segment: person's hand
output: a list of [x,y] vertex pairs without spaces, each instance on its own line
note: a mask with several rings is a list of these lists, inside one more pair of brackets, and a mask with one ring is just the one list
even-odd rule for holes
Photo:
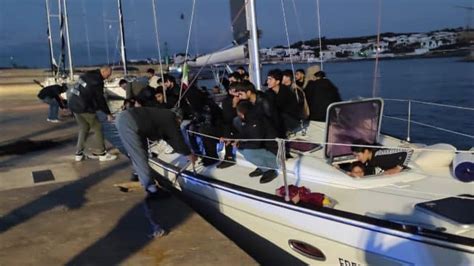
[[107,114],[107,121],[110,122],[114,121],[114,119],[115,119],[113,115],[109,114],[108,116]]
[[232,107],[235,108],[236,108],[238,103],[239,103],[240,99],[238,96],[234,96],[232,100]]
[[400,166],[396,166],[396,167],[386,170],[383,173],[383,175],[390,175],[395,174],[401,172],[401,170],[404,168]]
[[192,153],[193,154],[188,155],[188,158],[194,165],[195,161],[196,163],[197,157],[196,155]]

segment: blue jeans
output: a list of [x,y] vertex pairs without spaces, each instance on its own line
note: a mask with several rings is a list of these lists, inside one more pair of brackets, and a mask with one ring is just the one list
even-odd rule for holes
[[239,150],[243,155],[246,160],[257,166],[257,168],[262,169],[260,170],[265,171],[273,169],[278,169],[277,163],[276,162],[276,158],[275,154],[274,154],[269,151],[265,149],[239,149]]
[[129,111],[125,110],[118,115],[116,119],[116,125],[121,141],[122,139],[123,146],[127,152],[132,163],[133,167],[135,171],[138,175],[140,182],[145,189],[150,185],[154,185],[152,178],[151,180],[152,171],[148,163],[148,155],[146,138],[139,135],[138,132],[138,127],[135,121]]
[[48,119],[53,120],[54,120],[58,119],[59,107],[59,105],[56,99],[54,98],[47,97],[41,100],[43,101],[43,102],[49,105],[48,118]]
[[97,111],[97,116],[101,124],[103,133],[105,139],[109,142],[123,154],[128,157],[127,151],[125,149],[119,135],[116,125],[113,121],[111,122],[107,120],[107,116],[104,112],[100,111]]

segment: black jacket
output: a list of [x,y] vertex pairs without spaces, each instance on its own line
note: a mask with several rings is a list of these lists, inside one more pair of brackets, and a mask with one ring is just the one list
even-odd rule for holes
[[[238,135],[238,139],[274,139],[278,136],[277,132],[268,118],[264,115],[256,113],[256,109],[252,109],[252,113],[249,113],[244,121],[242,121],[242,125],[241,130]],[[257,149],[264,148],[276,154],[278,149],[276,141],[242,141],[238,144],[240,149]]]
[[168,108],[173,108],[176,104],[177,103],[179,98],[180,88],[176,83],[175,86],[169,89],[166,89],[166,100],[167,100],[166,104]]
[[324,78],[319,80],[309,81],[304,90],[306,95],[310,111],[310,120],[316,121],[320,121],[324,122],[326,119],[326,114],[328,106],[332,103],[341,101],[341,98],[337,88],[329,79]]
[[65,108],[64,102],[60,96],[60,94],[65,92],[67,89],[66,85],[63,86],[59,85],[50,85],[52,86],[43,87],[45,88],[41,89],[37,96],[39,99],[43,100],[46,98],[55,98],[61,108]]
[[169,145],[173,147],[174,151],[183,155],[187,155],[191,154],[189,147],[187,146],[183,137],[176,119],[176,115],[171,110],[153,107],[137,107],[125,111],[131,114],[138,126],[138,134],[142,137],[157,141],[162,139],[166,141]]
[[102,75],[100,74],[100,70],[96,69],[98,70],[89,71],[82,75],[80,78],[85,86],[82,86],[81,91],[81,97],[84,102],[85,107],[83,113],[94,113],[99,110],[107,114],[111,114],[104,95],[104,81]]

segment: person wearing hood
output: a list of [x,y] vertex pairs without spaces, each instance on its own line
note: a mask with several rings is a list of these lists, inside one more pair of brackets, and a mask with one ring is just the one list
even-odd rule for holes
[[314,66],[307,69],[307,78],[305,82],[306,84],[304,89],[310,112],[309,117],[310,120],[323,122],[326,121],[326,115],[328,106],[334,102],[338,102],[342,100],[339,93],[338,89],[330,80],[326,78],[326,75],[324,71],[320,71],[318,66]]

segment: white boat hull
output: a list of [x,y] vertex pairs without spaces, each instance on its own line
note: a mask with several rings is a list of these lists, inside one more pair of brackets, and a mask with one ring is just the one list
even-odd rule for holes
[[[176,174],[179,170],[168,164],[158,159],[151,159],[150,164],[153,169],[184,194],[200,200],[213,207],[226,216],[273,243],[288,253],[306,263],[311,264],[346,265],[363,265],[367,264],[382,265],[404,265],[408,264],[423,265],[474,265],[473,248],[462,245],[458,245],[424,236],[380,226],[355,219],[339,215],[337,210],[334,215],[331,211],[317,211],[284,202],[279,198],[239,187],[198,176],[194,176],[189,172],[181,174],[176,182]],[[317,248],[324,254],[324,258],[311,258],[291,248],[288,241],[298,240]]]

